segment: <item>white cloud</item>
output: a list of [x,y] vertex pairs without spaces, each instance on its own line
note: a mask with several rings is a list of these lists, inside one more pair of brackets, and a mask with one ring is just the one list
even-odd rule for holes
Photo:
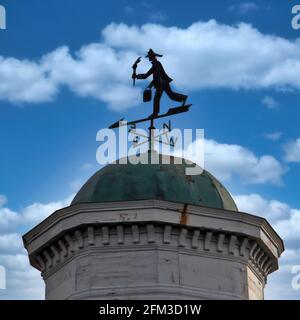
[[21,210],[20,215],[21,220],[22,218],[23,223],[34,225],[42,221],[43,220],[53,212],[69,205],[74,197],[73,195],[67,198],[67,199],[55,202],[51,202],[47,204],[37,203],[32,204],[28,206]]
[[38,203],[34,203],[22,209],[18,212],[12,210],[8,208],[0,208],[0,234],[4,232],[9,232],[14,229],[21,226],[32,226],[40,222],[52,213],[57,210],[61,208],[69,205],[72,200],[74,196],[72,195],[66,199],[61,201],[47,203],[47,204]]
[[262,100],[263,105],[264,105],[269,109],[274,109],[278,107],[279,105],[279,103],[273,98],[269,96],[265,96]]
[[4,195],[0,194],[0,208],[5,204],[7,203],[7,197]]
[[1,265],[5,265],[8,269],[20,270],[24,270],[27,268],[28,262],[28,256],[27,258],[24,254],[8,255],[2,254],[0,257],[0,263]]
[[[15,102],[37,102],[50,101],[55,98],[61,86],[65,86],[80,97],[92,97],[106,103],[112,108],[118,110],[137,105],[140,101],[141,90],[137,87],[133,88],[131,78],[131,65],[139,55],[144,55],[149,48],[154,45],[154,49],[165,55],[162,60],[168,73],[177,81],[173,83],[185,91],[209,88],[248,89],[264,88],[273,89],[300,89],[300,59],[298,53],[300,49],[300,40],[289,40],[276,36],[263,34],[249,24],[242,23],[234,26],[220,24],[213,20],[206,22],[197,22],[184,29],[176,27],[167,27],[156,24],[147,24],[140,26],[129,26],[125,24],[110,24],[102,31],[102,40],[98,43],[93,43],[83,46],[74,54],[65,46],[58,48],[42,57],[38,61],[20,60],[13,58],[0,57],[0,72],[2,76],[0,87],[0,99]],[[143,71],[150,67],[145,58],[138,71]]]
[[285,241],[293,242],[300,240],[300,209],[296,209],[291,207],[287,204],[276,200],[267,200],[259,195],[255,194],[248,195],[237,195],[233,197],[240,211],[242,211],[254,214],[259,215],[269,220],[274,228]]
[[268,281],[265,292],[266,299],[273,300],[286,300],[284,299],[299,300],[300,298],[300,294],[299,290],[297,291],[292,288],[292,280],[295,275],[291,272],[294,265],[300,265],[300,249],[287,249],[280,258],[279,263],[279,270],[272,274],[268,277]]
[[300,138],[296,139],[296,140],[289,143],[284,146],[285,158],[286,161],[291,162],[300,162]]
[[45,287],[39,271],[32,268],[29,264],[28,256],[25,254],[0,254],[0,265],[4,266],[6,270],[6,290],[0,290],[0,299],[18,299],[22,300],[33,299],[44,299],[45,293]]
[[136,56],[133,52],[127,51],[116,51],[106,45],[99,43],[94,43],[82,47],[76,54],[74,58],[67,47],[62,47],[43,57],[43,66],[49,71],[54,82],[60,84],[68,86],[74,92],[80,96],[85,97],[93,97],[109,104],[112,109],[123,109],[138,104],[138,99],[140,90],[136,87],[132,88],[131,71],[131,65]]
[[7,277],[7,290],[0,290],[0,299],[43,299],[45,290],[44,288],[44,284],[39,272],[30,266],[28,257],[23,246],[22,235],[17,231],[25,228],[28,230],[40,222],[55,211],[63,207],[68,206],[73,198],[73,195],[64,200],[53,202],[47,204],[35,203],[20,210],[20,212],[15,212],[8,208],[0,208],[0,265],[5,266]]
[[140,27],[134,26],[130,27],[124,24],[111,24],[103,30],[104,41],[112,47],[124,50],[131,48],[137,52],[141,53],[146,51],[150,45],[155,43],[155,50],[168,56],[165,62],[166,69],[174,78],[179,86],[185,89],[196,90],[207,88],[223,88],[240,89],[261,88],[300,87],[300,81],[297,75],[300,68],[300,60],[296,53],[300,44],[296,41],[290,41],[279,37],[264,35],[250,25],[243,23],[236,26],[222,25],[213,20],[206,22],[198,22],[185,29],[174,27],[169,28],[153,24],[147,24]]
[[248,195],[238,195],[234,197],[234,199],[240,211],[262,216],[270,221],[277,221],[281,219],[289,219],[291,215],[291,208],[287,204],[280,202],[276,200],[271,200],[269,201],[257,194],[252,194]]
[[265,138],[272,141],[278,141],[282,136],[282,132],[270,132],[272,133],[267,133],[265,134]]
[[24,249],[22,239],[20,234],[14,233],[10,233],[12,234],[5,234],[1,235],[0,233],[0,251],[1,253],[5,252],[9,252],[11,254],[13,253],[22,251]]
[[249,213],[261,216],[267,219],[275,230],[284,241],[286,250],[280,258],[279,261],[279,270],[272,274],[268,278],[268,282],[265,293],[267,299],[295,299],[300,298],[300,294],[293,290],[291,283],[294,276],[292,273],[293,266],[300,265],[300,252],[299,248],[300,234],[300,210],[293,208],[287,204],[276,200],[268,200],[257,194],[252,194],[248,195],[238,195],[233,197],[240,211]]
[[[271,183],[277,185],[282,184],[282,177],[286,170],[281,164],[280,162],[270,155],[257,156],[251,151],[244,147],[239,145],[219,143],[213,140],[205,140],[204,151],[205,156],[204,158],[205,168],[217,177],[222,181],[226,181],[236,177],[240,178],[244,183],[251,184],[262,184]],[[187,149],[184,156],[188,159],[201,165],[194,156],[193,151],[197,146],[198,141],[194,141]]]
[[0,89],[0,99],[18,103],[19,102],[25,102],[37,103],[47,101],[51,101],[55,96],[57,92],[57,85],[48,75],[42,64],[26,60],[20,60],[13,58],[5,58],[0,56],[0,72],[1,76]]
[[277,222],[274,226],[274,227],[284,239],[295,241],[299,241],[300,239],[300,210],[295,209],[291,209],[291,213],[289,219],[281,220]]
[[18,213],[9,209],[10,208],[0,208],[0,232],[4,230],[7,231],[9,231],[13,229],[20,221],[20,217]]
[[232,5],[228,7],[228,10],[236,13],[242,15],[244,15],[251,11],[254,11],[258,9],[258,5],[254,2],[243,2],[241,3]]

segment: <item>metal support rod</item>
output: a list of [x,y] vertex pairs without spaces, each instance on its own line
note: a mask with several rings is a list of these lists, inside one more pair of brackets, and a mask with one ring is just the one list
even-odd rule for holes
[[154,119],[151,119],[150,123],[149,132],[149,150],[150,152],[154,151],[154,145],[155,139],[154,132],[155,128],[154,125]]

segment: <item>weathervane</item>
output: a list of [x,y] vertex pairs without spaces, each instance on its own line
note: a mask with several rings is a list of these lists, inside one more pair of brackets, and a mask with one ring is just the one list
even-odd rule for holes
[[[124,118],[123,118],[109,127],[111,129],[120,127],[126,125],[130,126],[129,132],[137,135],[133,141],[136,147],[143,144],[146,142],[139,143],[139,138],[142,137],[146,138],[149,143],[150,152],[154,150],[154,141],[167,144],[174,147],[176,142],[172,138],[166,143],[161,141],[161,137],[165,135],[168,139],[168,134],[171,130],[171,123],[169,120],[168,124],[164,123],[163,128],[163,132],[155,137],[154,130],[155,130],[154,121],[156,119],[162,118],[189,111],[191,104],[186,104],[187,95],[182,94],[175,92],[170,88],[170,83],[174,80],[168,76],[161,63],[157,59],[157,57],[162,57],[162,55],[156,53],[150,48],[146,56],[152,64],[152,66],[146,74],[137,74],[136,72],[138,64],[141,60],[141,56],[136,60],[132,67],[133,71],[132,76],[134,87],[136,79],[145,79],[152,75],[153,79],[144,91],[143,98],[143,102],[151,102],[152,94],[151,88],[154,87],[155,91],[153,102],[153,113],[148,117],[124,123]],[[160,114],[160,101],[164,91],[172,101],[182,102],[181,106],[170,108],[165,114]],[[149,136],[142,135],[136,132],[136,123],[150,121]]]

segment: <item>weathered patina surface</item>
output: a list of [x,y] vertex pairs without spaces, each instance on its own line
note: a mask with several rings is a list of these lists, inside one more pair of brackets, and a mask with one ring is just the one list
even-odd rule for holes
[[140,200],[146,200],[155,199],[222,209],[237,211],[237,208],[231,196],[224,186],[213,176],[205,170],[201,175],[186,175],[185,170],[189,165],[184,162],[181,164],[140,164],[134,165],[130,163],[126,165],[122,164],[111,164],[103,168],[91,177],[81,189],[73,200],[72,204],[83,203],[95,203],[121,201]]

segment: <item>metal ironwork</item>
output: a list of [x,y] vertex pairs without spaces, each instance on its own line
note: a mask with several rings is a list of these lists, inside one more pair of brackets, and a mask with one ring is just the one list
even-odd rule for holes
[[[169,83],[174,80],[168,76],[162,65],[157,59],[157,57],[162,57],[162,55],[156,53],[150,48],[146,56],[152,64],[151,70],[144,74],[137,74],[136,72],[138,64],[141,60],[140,56],[134,63],[132,67],[133,71],[132,77],[134,86],[136,79],[145,79],[152,75],[153,75],[153,79],[146,89],[148,90],[154,87],[156,91],[153,101],[153,112],[150,116],[124,123],[124,118],[123,118],[109,126],[110,130],[121,127],[125,125],[130,126],[129,132],[133,132],[136,128],[136,124],[149,121],[150,123],[148,130],[149,130],[148,138],[144,135],[136,133],[136,139],[132,142],[137,146],[149,142],[149,151],[154,150],[154,145],[155,141],[163,143],[160,137],[171,131],[171,123],[163,125],[164,133],[155,136],[155,120],[172,116],[189,111],[192,104],[185,104],[188,96],[172,91]],[[175,101],[182,102],[181,106],[170,108],[165,114],[159,114],[160,106],[160,100],[163,92],[166,92],[170,99]],[[171,137],[167,144],[174,147],[176,142]],[[139,138],[142,137],[147,138],[146,142],[139,143]]]

